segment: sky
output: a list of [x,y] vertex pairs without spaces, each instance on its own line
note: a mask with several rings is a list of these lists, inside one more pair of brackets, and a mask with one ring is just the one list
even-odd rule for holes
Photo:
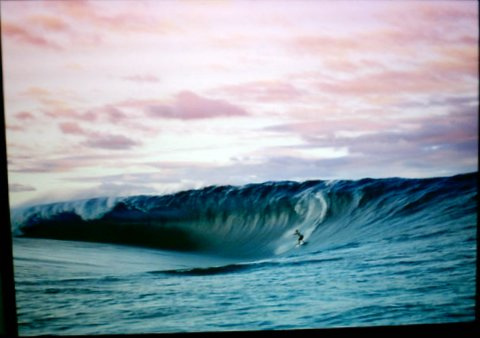
[[279,0],[183,1],[50,1],[1,1],[2,57],[10,200],[12,206],[77,198],[142,194],[162,194],[212,185],[239,185],[279,180],[346,179],[397,177],[436,177],[478,171],[478,3],[474,1],[286,1]]

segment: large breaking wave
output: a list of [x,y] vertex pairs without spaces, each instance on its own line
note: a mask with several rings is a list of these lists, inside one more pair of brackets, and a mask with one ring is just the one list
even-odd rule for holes
[[477,172],[445,178],[415,179],[403,179],[399,178],[327,181],[285,182],[271,182],[241,186],[215,186],[163,196],[136,196],[112,198],[100,198],[41,205],[12,210],[12,225],[16,236],[115,243],[184,251],[196,251],[225,256],[248,257],[263,257],[285,253],[295,248],[296,238],[293,234],[297,228],[303,233],[308,243],[308,251],[325,249],[333,246],[350,245],[360,242],[420,236],[434,236],[456,226],[476,226],[477,186]]

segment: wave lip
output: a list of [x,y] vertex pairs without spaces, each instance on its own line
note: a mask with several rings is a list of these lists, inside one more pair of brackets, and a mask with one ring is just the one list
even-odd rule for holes
[[448,222],[458,221],[468,216],[471,220],[476,211],[477,197],[477,173],[473,173],[444,178],[418,179],[366,179],[355,181],[343,181],[269,182],[238,187],[228,186],[215,186],[163,196],[136,196],[117,198],[102,198],[34,206],[12,211],[12,223],[15,235],[19,236],[114,243],[183,251],[195,251],[218,255],[241,257],[263,257],[282,254],[295,249],[296,239],[293,232],[298,228],[310,244],[303,251],[315,251],[344,244],[404,235],[405,231],[418,231],[418,236],[439,236]]
[[[326,214],[326,203],[318,192],[313,193],[308,189],[299,189],[300,185],[294,182],[283,182],[250,185],[239,187],[209,187],[204,189],[187,191],[165,196],[136,196],[114,199],[94,199],[37,206],[15,211],[13,215],[14,232],[20,236],[116,243],[176,250],[213,252],[221,255],[234,256],[248,256],[269,255],[280,250],[284,251],[294,245],[293,228],[299,228],[307,237]],[[288,247],[279,245],[288,238]]]

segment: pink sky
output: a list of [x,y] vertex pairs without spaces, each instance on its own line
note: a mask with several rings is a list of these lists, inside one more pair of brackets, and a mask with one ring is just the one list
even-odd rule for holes
[[109,195],[158,194],[215,184],[241,184],[274,180],[344,179],[397,176],[408,177],[446,176],[477,170],[478,128],[478,3],[473,1],[392,2],[370,1],[142,1],[50,1],[1,1],[1,13],[5,107],[11,199],[13,206],[30,200],[41,201]]

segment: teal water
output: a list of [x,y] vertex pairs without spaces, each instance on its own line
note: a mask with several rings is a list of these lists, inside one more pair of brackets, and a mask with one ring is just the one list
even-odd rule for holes
[[[272,183],[242,187],[219,187],[160,197],[132,197],[108,203],[101,199],[35,207],[15,212],[12,221],[16,235],[13,241],[19,327],[20,335],[62,334],[71,335],[300,329],[460,322],[471,321],[475,318],[477,196],[476,173],[454,177],[423,180],[390,179],[386,180],[290,182]],[[297,248],[293,231],[299,227],[309,244]],[[125,242],[126,234],[142,228],[142,235]],[[92,229],[108,229],[108,236],[96,235]],[[141,238],[146,234],[161,237],[157,242]],[[169,236],[185,236],[181,241],[168,242]],[[86,217],[86,205],[91,207]],[[74,224],[69,231],[64,228]]]

